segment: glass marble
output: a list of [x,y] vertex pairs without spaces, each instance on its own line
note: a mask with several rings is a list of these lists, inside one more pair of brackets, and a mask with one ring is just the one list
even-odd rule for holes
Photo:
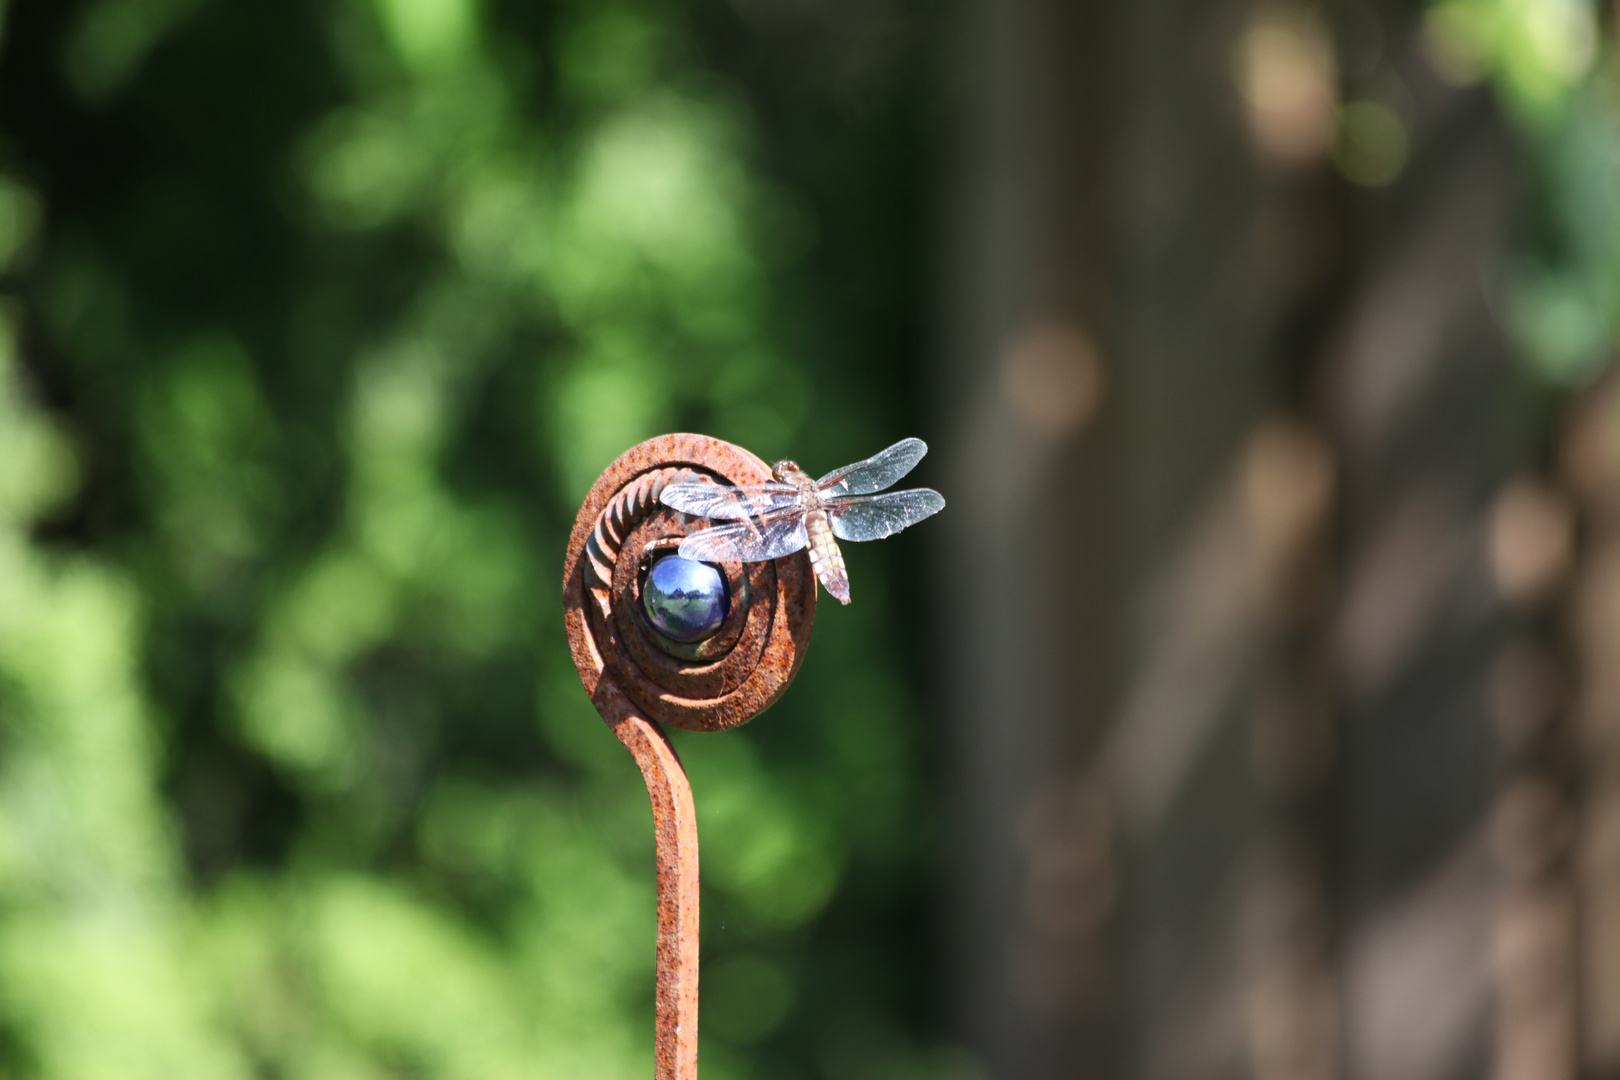
[[698,642],[714,634],[723,623],[729,610],[725,578],[711,565],[672,555],[661,559],[650,568],[643,589],[643,603],[648,618],[657,630],[672,640],[684,643]]

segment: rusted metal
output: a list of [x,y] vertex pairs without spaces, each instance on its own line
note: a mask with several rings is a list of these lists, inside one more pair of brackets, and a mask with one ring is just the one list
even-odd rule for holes
[[649,790],[656,834],[658,907],[655,1080],[697,1080],[699,880],[698,849],[693,798],[684,770],[660,724],[696,731],[719,731],[747,722],[781,697],[803,661],[813,624],[817,588],[805,552],[769,563],[722,564],[732,598],[731,610],[716,635],[692,647],[664,640],[645,617],[640,600],[647,567],[703,523],[661,506],[657,495],[668,484],[707,478],[737,485],[769,481],[771,469],[748,451],[705,435],[679,434],[656,437],[630,449],[606,469],[586,497],[576,518],[567,552],[563,584],[565,620],[571,652],[586,690],[607,725],[632,754]]

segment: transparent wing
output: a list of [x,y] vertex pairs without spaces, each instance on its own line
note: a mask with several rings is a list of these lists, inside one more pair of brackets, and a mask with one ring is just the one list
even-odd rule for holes
[[678,549],[680,557],[705,562],[723,562],[728,561],[751,562],[765,561],[789,555],[807,546],[808,538],[802,513],[792,512],[770,518],[746,520],[701,530],[685,538]]
[[836,494],[863,495],[880,491],[892,485],[912,470],[927,452],[927,445],[920,439],[908,438],[893,445],[870,458],[835,470],[817,481],[817,487],[824,491],[835,486],[840,489]]
[[732,487],[709,482],[687,482],[667,486],[661,491],[660,500],[664,505],[687,514],[718,520],[741,520],[795,505],[799,498],[798,489],[790,485],[773,483]]
[[859,542],[888,537],[944,508],[945,500],[938,492],[927,488],[908,490],[873,496],[861,496],[835,500],[826,508],[833,532],[838,539]]

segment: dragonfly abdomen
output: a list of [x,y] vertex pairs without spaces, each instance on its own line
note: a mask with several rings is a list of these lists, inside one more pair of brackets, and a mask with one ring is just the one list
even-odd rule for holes
[[805,514],[805,525],[808,536],[808,551],[812,567],[818,578],[828,592],[844,604],[850,603],[849,581],[843,558],[832,531],[826,512],[820,509],[814,509]]

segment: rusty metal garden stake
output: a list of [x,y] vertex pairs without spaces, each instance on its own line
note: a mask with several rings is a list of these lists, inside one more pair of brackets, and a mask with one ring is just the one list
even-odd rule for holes
[[605,470],[581,505],[570,539],[564,573],[564,610],[571,652],[586,690],[607,725],[633,755],[650,793],[656,838],[658,903],[655,1080],[696,1080],[699,937],[698,845],[692,792],[680,762],[661,725],[697,731],[718,731],[746,723],[783,694],[803,660],[813,623],[817,586],[805,552],[771,562],[721,564],[729,605],[720,627],[700,642],[682,642],[667,636],[649,619],[642,601],[647,576],[654,562],[673,553],[684,535],[706,524],[661,506],[657,496],[668,484],[707,479],[737,485],[770,481],[770,467],[746,450],[704,435],[681,434],[656,437],[630,449]]

